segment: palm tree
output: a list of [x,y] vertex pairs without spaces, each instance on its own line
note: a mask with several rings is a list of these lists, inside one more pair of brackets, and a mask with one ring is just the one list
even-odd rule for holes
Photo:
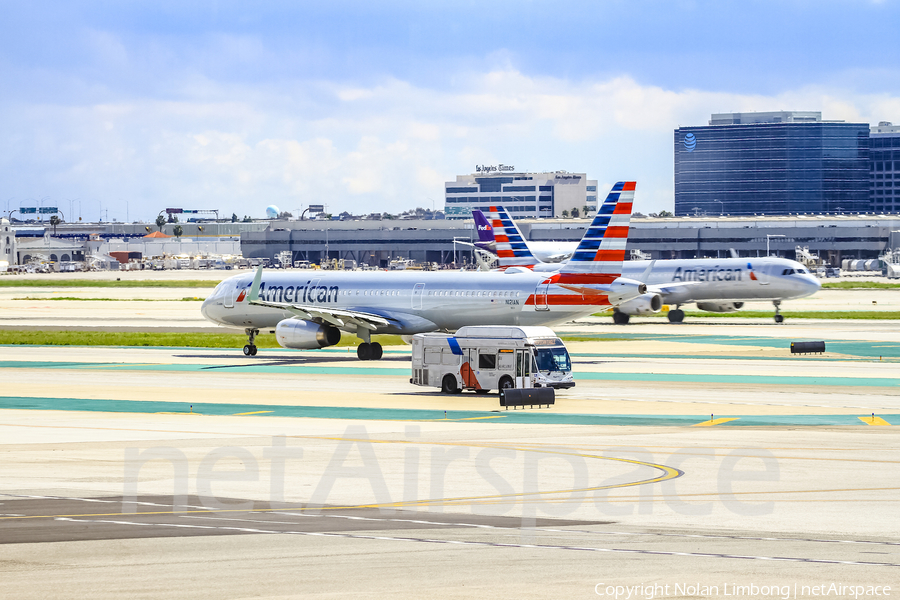
[[580,216],[578,208],[573,208],[571,212],[571,214],[572,218],[577,218]]
[[568,218],[569,216],[569,211],[567,210],[563,210],[561,214],[562,217],[564,218]]
[[166,217],[161,214],[156,217],[155,222],[160,232],[162,232],[162,228],[166,223]]
[[52,215],[50,218],[50,223],[53,227],[53,234],[55,237],[56,233],[56,228],[59,223],[60,223],[60,219],[58,215]]
[[183,233],[183,229],[181,225],[179,224],[180,225],[176,225],[173,229],[173,233],[176,238],[180,238],[181,237]]

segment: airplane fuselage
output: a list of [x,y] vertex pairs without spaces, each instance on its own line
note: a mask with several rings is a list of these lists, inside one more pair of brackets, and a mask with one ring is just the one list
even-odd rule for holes
[[769,257],[761,258],[694,259],[645,261],[626,261],[623,265],[623,276],[647,283],[649,288],[660,287],[672,290],[665,302],[678,303],[712,300],[741,301],[779,301],[809,296],[821,288],[819,281],[798,262],[783,258]]
[[[548,277],[547,273],[517,272],[402,271],[398,272],[370,271],[289,271],[264,273],[259,292],[260,300],[375,314],[387,318],[393,324],[378,329],[375,333],[408,334],[438,330],[454,330],[466,325],[553,325],[608,308],[610,303],[597,297],[586,296],[543,283]],[[249,304],[247,299],[254,273],[235,275],[221,282],[203,304],[202,313],[209,320],[225,326],[247,329],[274,328],[281,320],[295,317],[290,311]]]

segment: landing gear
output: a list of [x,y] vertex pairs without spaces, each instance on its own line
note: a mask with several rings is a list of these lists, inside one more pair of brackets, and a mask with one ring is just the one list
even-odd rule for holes
[[780,314],[780,305],[781,301],[773,301],[775,308],[775,314],[774,319],[775,323],[783,323],[784,319],[784,316]]
[[254,343],[256,335],[258,335],[259,331],[258,329],[246,329],[245,332],[249,338],[249,343],[243,347],[243,352],[245,356],[255,356],[257,353],[257,347]]
[[619,311],[618,309],[614,309],[613,315],[613,319],[614,323],[620,325],[628,323],[630,319],[630,315]]
[[667,316],[669,322],[674,323],[679,323],[683,322],[684,318],[684,311],[678,308],[668,311]]
[[364,342],[359,345],[357,351],[358,358],[361,360],[380,360],[383,355],[383,350],[381,344],[377,342],[368,343]]

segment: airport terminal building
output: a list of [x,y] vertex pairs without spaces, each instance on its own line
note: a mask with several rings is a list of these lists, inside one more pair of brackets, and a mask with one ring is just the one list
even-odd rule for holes
[[491,205],[501,205],[515,218],[551,218],[563,216],[563,210],[568,215],[573,211],[594,213],[597,209],[597,180],[588,180],[585,173],[571,173],[564,171],[529,173],[514,172],[514,166],[501,165],[477,165],[474,174],[457,176],[456,181],[445,183],[445,214],[447,219],[470,219],[473,209],[487,211]]
[[674,135],[675,215],[748,215],[837,214],[870,212],[870,137],[868,124],[822,120],[820,112],[781,111],[713,114],[707,126],[678,127]]
[[[772,255],[794,258],[797,246],[804,247],[836,266],[845,258],[863,259],[876,258],[887,248],[900,247],[900,216],[834,215],[830,216],[800,216],[632,218],[627,245],[628,250],[638,250],[654,259],[718,257],[728,257],[732,250],[745,257]],[[420,263],[458,264],[473,261],[471,247],[454,242],[472,242],[478,239],[472,219],[464,220],[336,221],[277,222],[264,231],[248,231],[241,234],[241,251],[245,258],[273,258],[283,252],[290,252],[293,260],[305,260],[320,264],[325,260],[348,259],[363,265],[385,268],[395,259],[412,259]],[[591,222],[586,219],[516,219],[517,223],[527,240],[578,242]]]

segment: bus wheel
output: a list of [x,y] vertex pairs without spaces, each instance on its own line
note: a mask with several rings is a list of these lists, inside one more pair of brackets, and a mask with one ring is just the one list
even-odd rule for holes
[[500,390],[507,389],[511,389],[515,387],[514,382],[511,377],[507,376],[503,376],[499,382],[499,386]]
[[455,394],[460,392],[459,388],[458,388],[455,376],[450,374],[446,374],[442,380],[442,384],[441,389],[442,393],[451,394]]

